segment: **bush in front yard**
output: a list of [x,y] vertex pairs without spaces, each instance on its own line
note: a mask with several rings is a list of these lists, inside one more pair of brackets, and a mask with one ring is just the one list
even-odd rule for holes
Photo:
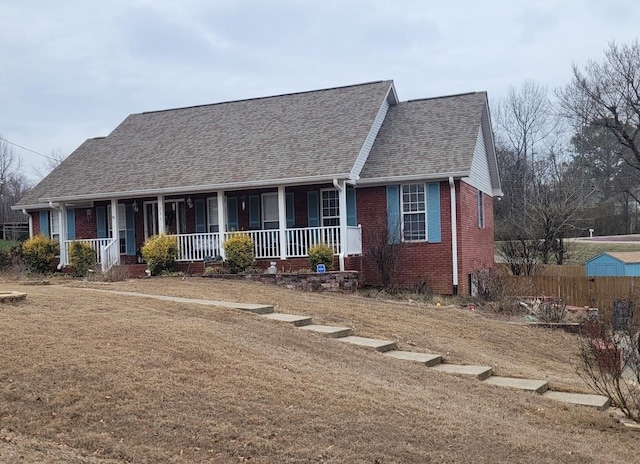
[[333,249],[329,245],[323,244],[317,244],[310,248],[308,253],[311,270],[315,272],[318,264],[324,264],[327,271],[333,270],[333,262],[334,254]]
[[248,235],[240,233],[231,235],[223,244],[226,256],[226,260],[229,266],[229,271],[234,274],[243,272],[251,267],[254,261],[254,249],[252,240]]
[[146,240],[141,250],[141,254],[149,269],[152,275],[157,275],[163,272],[173,270],[178,256],[178,244],[175,237],[164,235],[155,235]]
[[69,252],[68,250],[70,264],[73,270],[73,275],[77,277],[86,277],[90,269],[92,269],[96,262],[95,252],[88,243],[76,241],[73,241],[69,246]]
[[36,273],[46,274],[55,271],[55,258],[59,253],[59,246],[56,242],[41,234],[39,234],[25,241],[22,246],[22,259],[28,271]]

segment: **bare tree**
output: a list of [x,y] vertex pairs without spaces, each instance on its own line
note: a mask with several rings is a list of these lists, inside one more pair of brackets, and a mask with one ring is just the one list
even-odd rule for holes
[[369,245],[367,247],[367,255],[373,262],[380,275],[383,287],[388,290],[393,289],[394,282],[394,278],[403,248],[405,248],[405,243],[400,239],[399,224],[397,225],[398,231],[390,230],[390,226],[387,222],[386,216],[378,216],[367,232]]
[[22,161],[9,144],[0,136],[0,223],[11,222],[20,222],[24,221],[24,216],[20,213],[10,209],[26,192],[30,185],[22,170]]
[[54,150],[46,157],[46,161],[38,167],[34,167],[34,170],[39,177],[43,178],[47,175],[63,162],[66,157],[61,150]]
[[602,61],[589,61],[583,70],[574,64],[572,81],[557,93],[565,115],[573,120],[579,135],[585,128],[601,128],[612,135],[620,146],[619,155],[627,164],[635,169],[640,171],[640,44],[637,40],[627,45],[619,45],[614,42],[610,43]]

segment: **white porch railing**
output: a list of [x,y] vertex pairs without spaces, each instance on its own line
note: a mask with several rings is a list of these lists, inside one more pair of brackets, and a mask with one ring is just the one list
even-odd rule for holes
[[120,254],[119,239],[110,239],[111,241],[107,244],[100,248],[100,263],[102,268],[102,272],[108,271],[112,266],[116,265],[119,261]]
[[[176,234],[179,250],[178,261],[199,261],[215,257],[222,254],[221,249],[222,245],[227,238],[235,234],[244,234],[250,237],[254,245],[254,254],[257,259],[275,259],[281,257],[281,250],[279,233],[279,229],[266,230],[230,232],[224,233],[222,241],[219,233]],[[340,226],[335,226],[286,229],[286,257],[307,257],[309,249],[320,242],[331,246],[336,256],[342,252],[340,245]],[[361,228],[350,226],[347,230],[345,255],[356,255],[362,253]]]
[[100,238],[98,239],[88,239],[68,240],[64,241],[65,250],[66,250],[65,256],[67,257],[67,262],[63,263],[66,265],[69,265],[68,259],[69,253],[69,245],[74,241],[78,242],[87,243],[94,250],[96,263],[101,264],[101,248],[105,247],[115,239],[109,238]]

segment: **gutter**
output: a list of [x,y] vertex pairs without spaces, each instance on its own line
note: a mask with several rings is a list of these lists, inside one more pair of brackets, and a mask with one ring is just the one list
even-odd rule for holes
[[449,176],[450,196],[451,220],[451,236],[452,258],[452,271],[453,277],[452,281],[453,289],[453,295],[457,297],[459,284],[458,277],[458,263],[457,226],[457,221],[456,198],[454,178]]
[[33,238],[33,220],[31,214],[28,213],[26,209],[25,210],[24,208],[20,211],[24,214],[28,216],[29,234],[29,238]]
[[363,186],[384,185],[391,183],[399,183],[417,181],[441,181],[448,178],[461,178],[470,176],[470,171],[454,171],[456,172],[441,173],[437,173],[429,175],[420,174],[400,176],[389,176],[373,178],[357,179],[357,185]]

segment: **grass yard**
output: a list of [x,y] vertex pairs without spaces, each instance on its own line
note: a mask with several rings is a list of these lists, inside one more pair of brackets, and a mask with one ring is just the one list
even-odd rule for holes
[[[89,284],[79,283],[24,288],[13,283],[2,284],[1,289],[27,291],[26,302],[0,307],[0,462],[144,463],[249,462],[387,463],[466,462],[578,463],[635,462],[640,451],[639,434],[617,426],[609,414],[553,402],[536,395],[489,386],[471,379],[454,377],[345,344],[235,310],[137,298],[92,291]],[[158,278],[110,284],[93,284],[96,288],[277,305],[277,311],[311,315],[317,323],[353,326],[357,335],[397,340],[402,349],[446,354],[448,362],[477,363],[494,366],[498,374],[551,379],[552,388],[587,392],[574,370],[578,360],[575,339],[563,333],[529,328],[485,317],[463,309],[374,300],[357,296],[300,293],[262,284],[197,278]]]
[[584,265],[586,261],[604,252],[635,252],[640,251],[640,242],[629,242],[605,243],[594,241],[580,241],[573,241],[569,243],[569,258],[566,264],[575,265]]

